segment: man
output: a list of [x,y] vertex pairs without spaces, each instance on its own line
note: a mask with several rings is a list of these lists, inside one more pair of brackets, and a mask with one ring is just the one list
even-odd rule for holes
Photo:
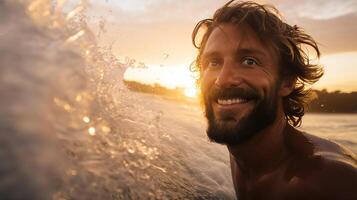
[[[194,68],[201,74],[198,81],[201,88],[202,98],[208,123],[207,134],[212,141],[227,145],[230,154],[231,168],[234,185],[238,199],[357,199],[357,167],[356,156],[350,151],[333,142],[299,131],[295,127],[300,125],[309,94],[306,85],[316,82],[323,74],[322,68],[318,65],[312,64],[304,49],[308,47],[316,52],[319,58],[320,53],[316,42],[308,35],[296,26],[291,26],[282,21],[276,9],[270,6],[249,2],[238,2],[231,1],[217,10],[212,19],[206,19],[199,22],[193,32],[193,43],[199,51]],[[197,34],[203,35],[197,45]]]

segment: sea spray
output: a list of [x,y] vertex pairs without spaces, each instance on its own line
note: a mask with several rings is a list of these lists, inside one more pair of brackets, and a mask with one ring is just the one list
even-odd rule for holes
[[[154,97],[132,93],[122,85],[122,76],[125,69],[108,48],[102,48],[97,45],[95,34],[88,28],[85,13],[89,5],[85,0],[74,6],[68,6],[64,0],[59,1],[40,0],[24,1],[0,0],[0,7],[0,92],[1,96],[0,101],[0,196],[9,199],[232,199],[234,195],[228,167],[228,155],[225,149],[208,143],[204,133],[204,124],[199,116],[191,112],[193,108],[162,101]],[[69,11],[63,12],[65,6]]]

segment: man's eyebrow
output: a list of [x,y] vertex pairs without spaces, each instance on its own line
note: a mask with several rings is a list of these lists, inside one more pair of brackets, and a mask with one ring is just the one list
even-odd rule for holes
[[209,51],[211,52],[207,52],[203,53],[202,58],[203,59],[208,59],[213,57],[217,57],[221,55],[218,51]]
[[[267,57],[267,54],[264,52],[258,49],[254,48],[240,48],[234,53],[238,56],[243,55],[255,55],[263,57]],[[209,51],[204,53],[203,54],[201,58],[202,59],[208,59],[214,57],[218,57],[222,54],[217,51]]]
[[239,55],[256,55],[266,57],[267,55],[266,53],[258,49],[252,48],[239,48],[238,50],[237,48],[236,54]]

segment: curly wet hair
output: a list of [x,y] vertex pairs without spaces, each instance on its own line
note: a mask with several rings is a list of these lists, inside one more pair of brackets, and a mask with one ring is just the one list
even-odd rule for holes
[[281,79],[283,77],[296,82],[293,91],[287,96],[283,98],[283,107],[286,119],[292,126],[299,126],[311,96],[312,92],[308,86],[310,86],[321,78],[323,74],[323,69],[321,65],[314,63],[308,54],[314,53],[318,59],[320,56],[320,51],[315,40],[302,29],[296,25],[292,26],[284,22],[278,10],[274,7],[270,5],[262,5],[251,1],[243,2],[232,0],[216,11],[212,18],[202,20],[198,22],[192,33],[192,40],[193,44],[198,50],[198,54],[195,61],[191,66],[191,71],[196,72],[198,75],[196,82],[199,87],[201,80],[201,56],[210,35],[215,28],[221,24],[227,23],[231,23],[238,26],[242,24],[247,25],[257,34],[260,40],[266,44],[271,44],[279,56],[279,73]]

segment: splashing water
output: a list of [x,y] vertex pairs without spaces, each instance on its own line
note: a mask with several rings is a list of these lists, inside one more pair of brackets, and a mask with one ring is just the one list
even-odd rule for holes
[[163,100],[158,97],[130,92],[122,84],[124,66],[111,54],[110,49],[101,48],[96,43],[96,36],[91,32],[86,23],[85,11],[89,4],[83,1],[68,12],[64,12],[65,0],[52,1],[48,0],[19,1],[7,0],[0,0],[0,92],[1,96],[0,101],[0,197],[7,199],[200,199],[235,199],[228,164],[228,156],[225,148],[208,143],[203,132],[205,125],[199,112],[198,108]]

